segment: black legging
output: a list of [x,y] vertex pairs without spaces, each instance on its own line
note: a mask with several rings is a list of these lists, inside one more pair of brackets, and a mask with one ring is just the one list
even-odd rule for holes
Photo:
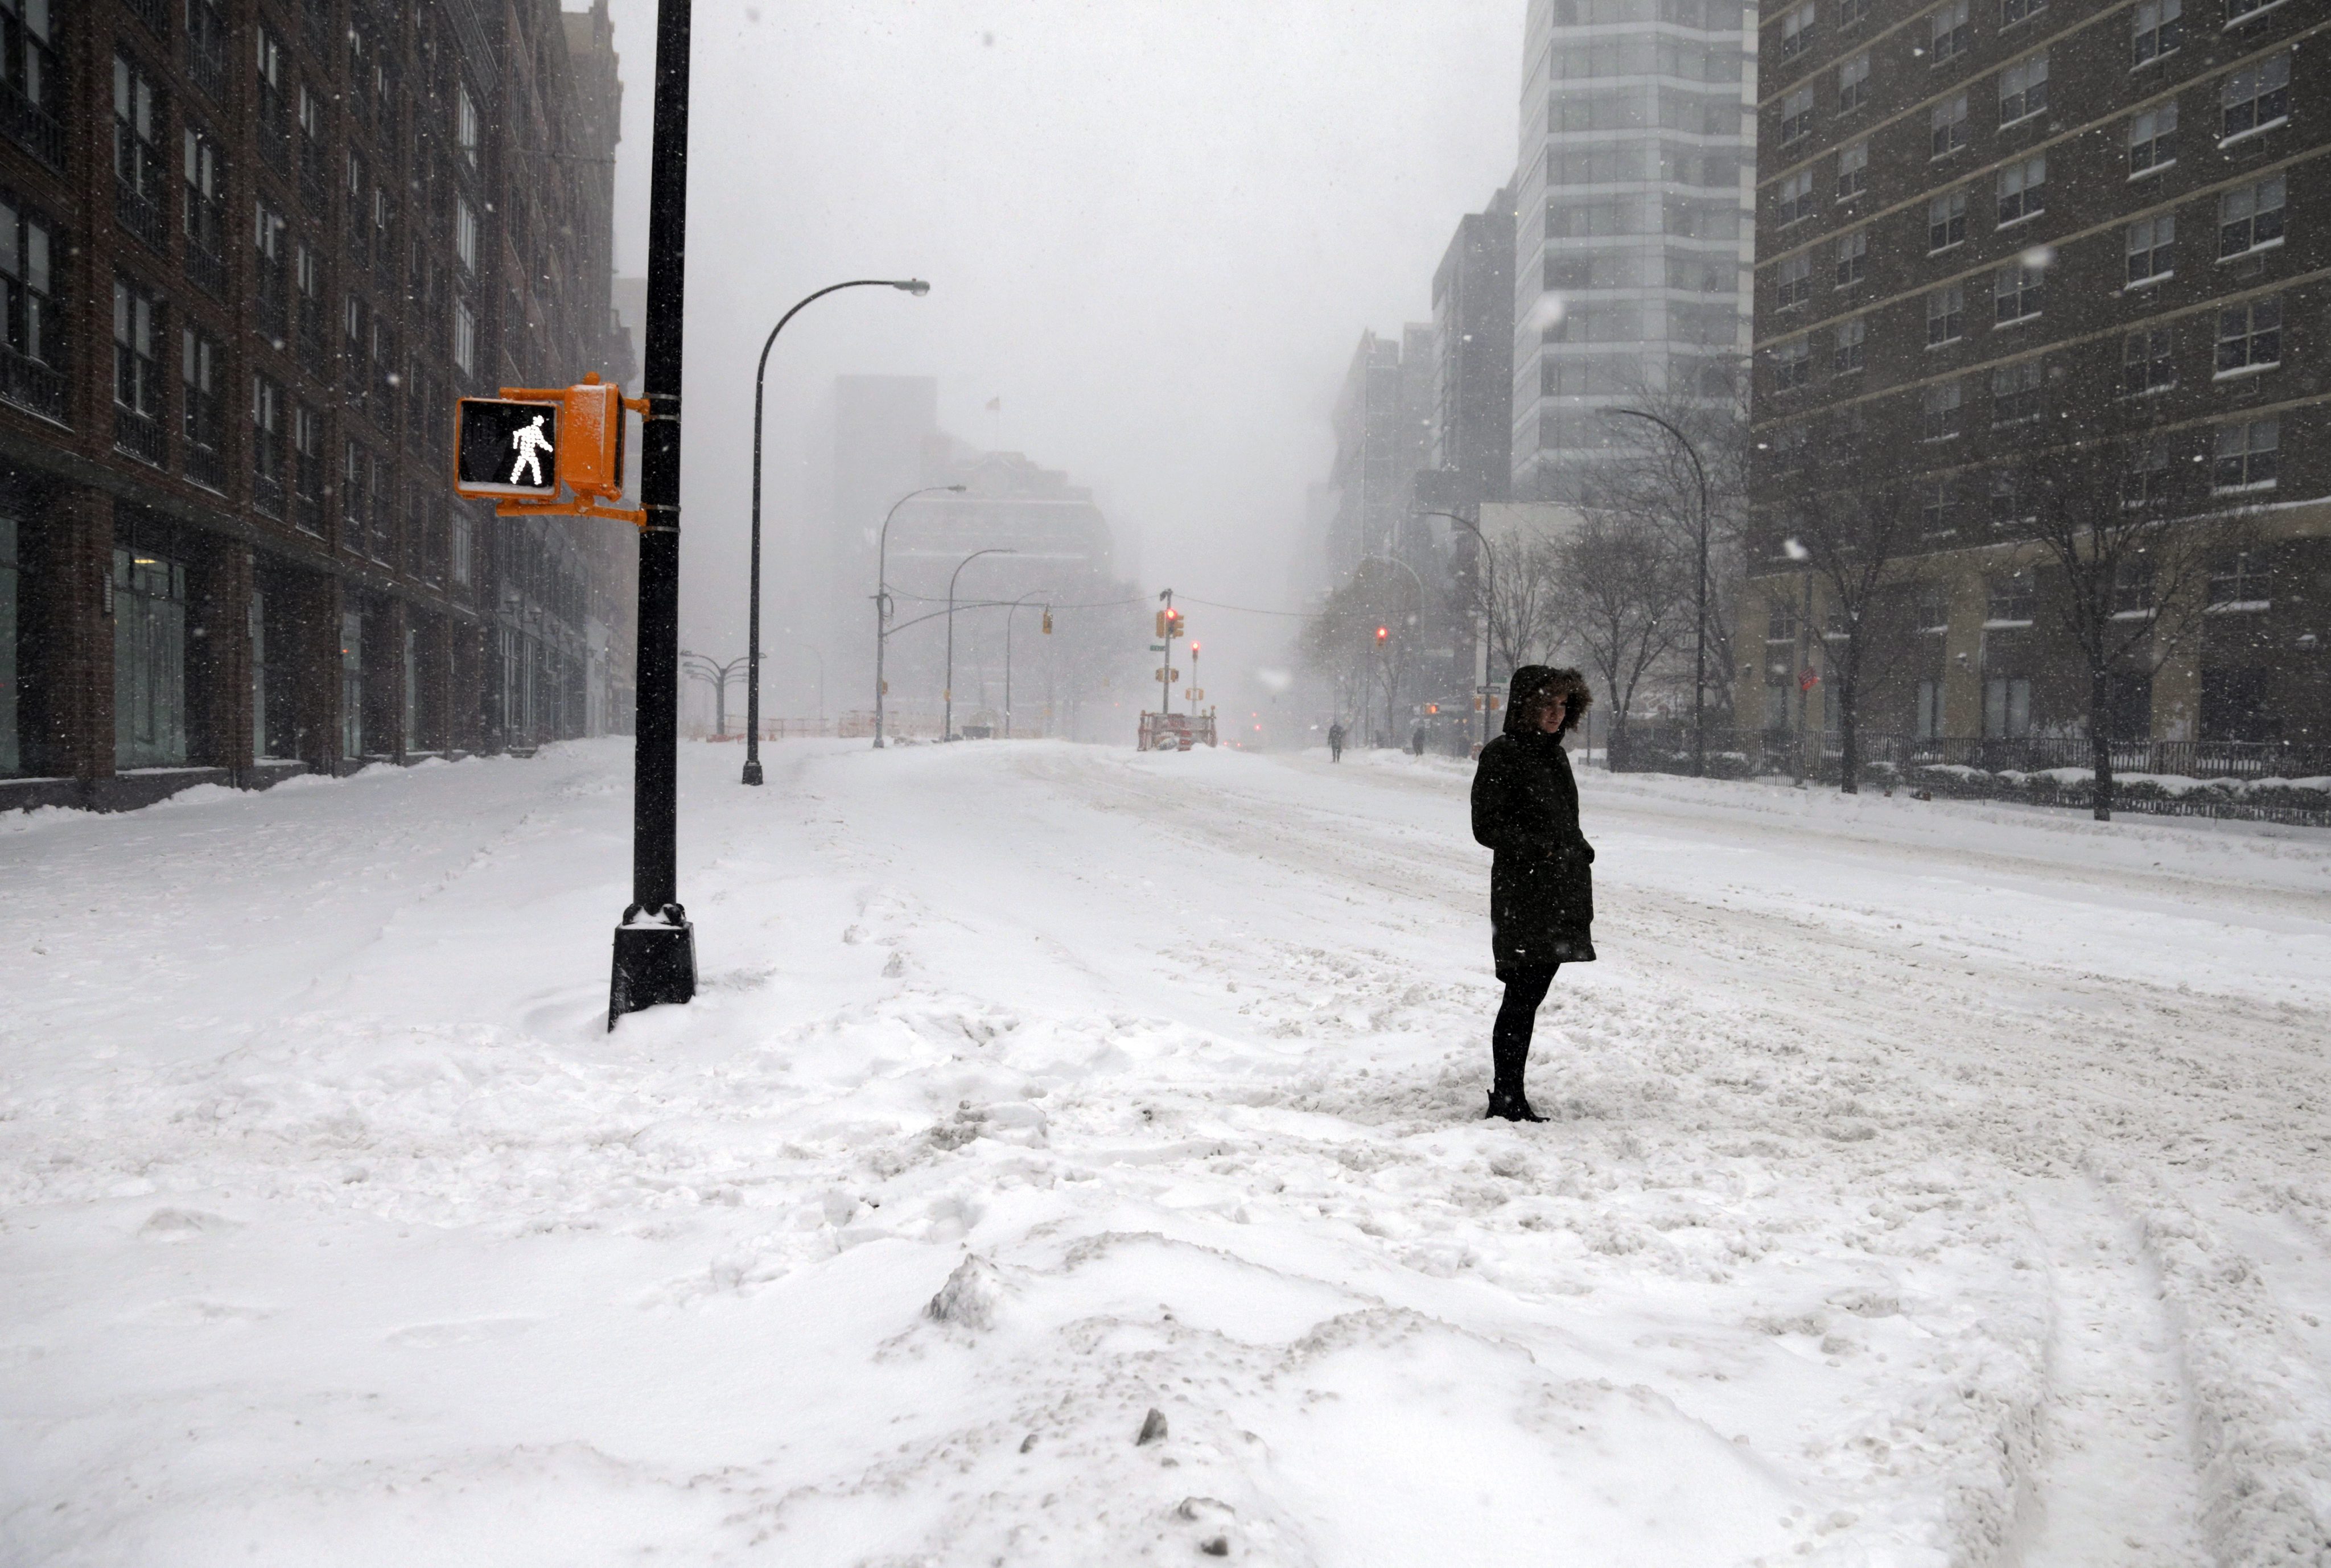
[[1555,980],[1558,965],[1546,967],[1508,969],[1504,974],[1505,993],[1493,1026],[1492,1041],[1496,1094],[1521,1095],[1537,1011]]

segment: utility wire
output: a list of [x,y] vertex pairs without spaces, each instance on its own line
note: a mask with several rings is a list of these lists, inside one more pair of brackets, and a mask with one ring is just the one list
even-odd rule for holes
[[1184,594],[1177,596],[1181,601],[1210,608],[1219,608],[1235,612],[1280,617],[1309,619],[1321,618],[1318,613],[1280,611],[1237,605],[1208,601]]

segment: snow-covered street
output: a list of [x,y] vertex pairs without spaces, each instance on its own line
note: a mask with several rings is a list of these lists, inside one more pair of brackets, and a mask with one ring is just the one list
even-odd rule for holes
[[2331,1563],[2331,840],[2306,832],[1581,773],[1603,961],[1564,970],[1541,1021],[1530,1085],[1546,1126],[1487,1122],[1488,858],[1466,831],[1467,765],[1390,755],[1160,755],[1044,743],[895,748],[800,741],[768,747],[769,788],[737,787],[735,746],[682,746],[681,893],[699,928],[699,999],[604,1026],[610,932],[629,886],[629,747],[594,741],[502,758],[191,795],[125,817],[48,812],[0,821],[9,1003],[0,1020],[0,1561],[11,1564],[1089,1564],[1210,1560],[1281,1564],[2266,1565]]

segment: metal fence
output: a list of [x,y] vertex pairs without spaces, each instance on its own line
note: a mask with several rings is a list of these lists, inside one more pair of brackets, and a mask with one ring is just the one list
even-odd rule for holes
[[[2331,744],[2219,741],[2125,741],[2107,744],[2116,783],[2111,805],[2117,812],[2331,827],[2331,789],[2300,783],[2331,777]],[[2092,806],[2094,753],[2083,736],[1927,737],[1877,733],[1859,737],[1860,783],[1867,788],[1914,790],[1953,798],[2001,800],[2082,809]],[[1709,726],[1704,735],[1705,775],[1730,780],[1794,772],[1798,765],[1797,736]],[[1611,771],[1687,774],[1693,773],[1693,731],[1688,720],[1632,722],[1608,750]],[[1841,738],[1832,733],[1809,748],[1807,775],[1816,782],[1835,784],[1841,772]]]

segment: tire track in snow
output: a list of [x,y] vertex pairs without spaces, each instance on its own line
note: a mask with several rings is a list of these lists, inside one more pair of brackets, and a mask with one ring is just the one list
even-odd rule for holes
[[2092,1183],[2081,1178],[2031,1183],[2024,1194],[2034,1231],[2047,1250],[2052,1320],[2048,1358],[2047,1457],[2016,1544],[2018,1568],[2183,1568],[2203,1559],[2191,1392],[2184,1370],[2182,1344],[2161,1303],[2162,1281],[2132,1224]]

